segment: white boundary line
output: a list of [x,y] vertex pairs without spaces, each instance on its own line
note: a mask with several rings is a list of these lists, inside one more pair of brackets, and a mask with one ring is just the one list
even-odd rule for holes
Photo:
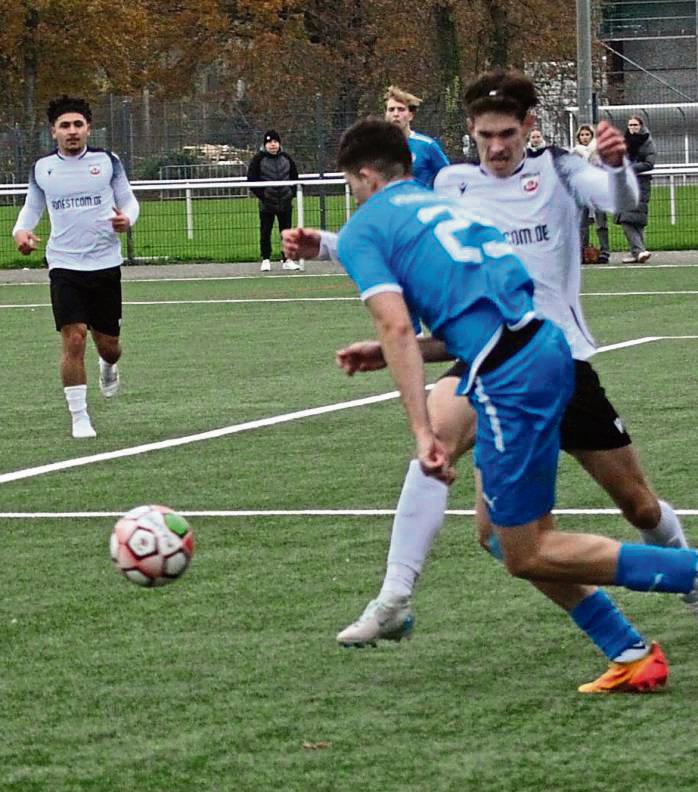
[[[226,518],[292,516],[315,517],[340,516],[357,517],[392,516],[396,513],[395,509],[317,509],[291,510],[177,510],[182,516],[208,518],[224,517]],[[124,512],[114,511],[98,511],[76,512],[0,512],[0,519],[60,519],[117,518],[123,516]],[[595,516],[614,516],[622,514],[618,508],[590,509],[575,508],[565,509],[553,509],[553,514],[560,516],[572,515]],[[475,516],[475,511],[471,509],[446,510],[448,516]],[[698,516],[698,509],[674,509],[675,513],[680,516]]]
[[[153,451],[182,446],[206,440],[214,439],[251,430],[290,422],[296,420],[396,399],[400,396],[397,390],[382,394],[283,414],[267,418],[250,421],[200,433],[155,442],[56,462],[0,474],[0,485],[57,471],[65,470],[115,459],[139,455]],[[596,352],[612,351],[661,340],[669,340],[698,339],[698,336],[650,336],[601,347]]]
[[[357,296],[264,298],[221,298],[201,299],[136,301],[132,300],[123,301],[123,306],[153,306],[234,304],[287,303],[338,302],[358,302],[361,298]],[[641,296],[683,296],[698,295],[698,290],[676,290],[674,291],[641,291],[619,292],[592,292],[582,293],[581,297],[618,297]],[[25,304],[0,304],[0,309],[26,309],[51,308],[51,303],[29,303]]]

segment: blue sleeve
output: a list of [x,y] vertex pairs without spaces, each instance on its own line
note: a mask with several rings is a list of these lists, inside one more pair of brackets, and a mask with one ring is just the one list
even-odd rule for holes
[[375,224],[364,220],[361,214],[356,214],[338,235],[338,252],[340,263],[357,286],[363,300],[381,291],[403,291],[396,277],[389,267],[388,254],[381,236]]

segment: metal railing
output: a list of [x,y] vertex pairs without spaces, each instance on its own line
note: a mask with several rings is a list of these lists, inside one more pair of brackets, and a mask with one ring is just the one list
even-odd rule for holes
[[[249,190],[254,187],[295,186],[294,224],[337,230],[350,218],[354,205],[348,186],[340,173],[323,175],[305,173],[299,181],[249,182],[243,177],[226,177],[207,179],[133,181],[132,187],[141,204],[141,215],[137,224],[124,240],[124,256],[131,262],[163,260],[253,261],[259,258],[259,203]],[[648,231],[653,250],[698,249],[698,163],[677,163],[657,166],[642,178],[651,177],[653,184]],[[16,205],[0,205],[0,216],[7,231],[0,238],[0,266],[26,266],[27,260],[16,252],[10,233],[18,212]],[[27,184],[0,185],[0,203],[9,198],[20,199],[26,194]],[[36,232],[44,241],[48,235],[48,222],[45,216]],[[611,235],[619,250],[622,244],[619,228],[612,228]],[[280,252],[278,235],[274,235],[277,256]],[[162,200],[168,194],[175,200]]]

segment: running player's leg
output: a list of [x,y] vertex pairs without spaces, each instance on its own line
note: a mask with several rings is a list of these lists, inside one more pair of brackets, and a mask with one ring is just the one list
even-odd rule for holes
[[686,547],[687,543],[679,519],[669,504],[659,500],[653,491],[643,471],[632,441],[617,412],[607,397],[597,374],[588,362],[575,361],[575,391],[565,412],[561,426],[561,447],[575,457],[582,466],[612,498],[628,521],[640,531],[645,543],[674,547]]
[[[358,620],[340,632],[336,638],[342,645],[364,645],[385,637],[399,637],[399,624],[408,624],[410,631],[413,623],[409,600],[431,548],[443,524],[448,499],[448,486],[423,472],[417,460],[412,460],[403,484],[393,523],[385,577],[377,599],[372,601]],[[473,445],[475,432],[475,414],[466,399],[455,394],[460,375],[449,372],[434,385],[427,402],[431,424],[437,436],[448,448],[452,466]]]
[[118,392],[120,385],[120,378],[117,363],[121,356],[120,331],[122,314],[121,272],[119,266],[94,273],[94,280],[89,307],[90,315],[89,320],[92,336],[99,355],[99,384],[102,394],[106,397],[114,396]]
[[60,367],[60,372],[65,395],[72,421],[72,435],[76,438],[88,438],[96,436],[87,411],[87,384],[84,359],[89,315],[86,304],[85,281],[85,273],[78,273],[58,268],[49,271],[51,300],[56,329],[60,333],[62,349]]
[[[532,585],[563,610],[608,659],[609,669],[596,680],[580,687],[581,692],[641,691],[650,690],[665,683],[668,676],[668,666],[660,647],[645,640],[602,589],[590,585],[531,580]],[[481,490],[480,476],[476,469],[476,518],[481,545],[498,559],[503,560],[501,547],[491,524]]]

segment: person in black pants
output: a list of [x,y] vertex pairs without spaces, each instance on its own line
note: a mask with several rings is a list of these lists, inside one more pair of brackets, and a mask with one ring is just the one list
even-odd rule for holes
[[[295,191],[295,186],[276,185],[268,187],[250,187],[252,191],[259,200],[260,230],[261,272],[271,271],[271,258],[272,252],[271,235],[275,219],[278,219],[279,233],[292,225],[292,204]],[[282,150],[280,136],[273,128],[265,133],[262,147],[253,158],[248,167],[247,179],[252,182],[267,181],[275,182],[298,179],[298,172],[294,160]],[[282,270],[300,270],[301,265],[283,258]]]

